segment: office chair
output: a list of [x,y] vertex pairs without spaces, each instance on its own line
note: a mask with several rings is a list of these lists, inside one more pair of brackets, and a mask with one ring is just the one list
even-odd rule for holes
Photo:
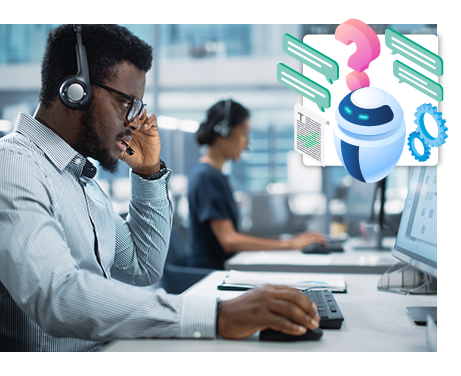
[[168,293],[177,294],[181,293],[207,275],[216,270],[212,269],[187,266],[187,259],[190,252],[189,248],[178,228],[173,227],[172,230],[167,258],[165,264],[163,276],[161,280],[161,285]]

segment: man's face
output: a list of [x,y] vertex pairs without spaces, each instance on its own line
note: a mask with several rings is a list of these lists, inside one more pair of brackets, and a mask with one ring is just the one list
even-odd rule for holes
[[[117,94],[93,85],[93,97],[81,119],[76,141],[75,149],[83,155],[91,157],[100,162],[102,168],[112,173],[117,172],[119,156],[126,147],[121,140],[127,141],[131,140],[132,130],[138,130],[141,124],[138,117],[129,124],[126,117],[131,101]],[[114,74],[103,82],[107,86],[131,96],[142,99],[145,87],[145,74],[130,63],[125,62],[118,65],[114,70]]]

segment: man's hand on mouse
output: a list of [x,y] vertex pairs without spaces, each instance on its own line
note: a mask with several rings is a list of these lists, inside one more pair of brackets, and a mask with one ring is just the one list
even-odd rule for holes
[[288,240],[288,248],[286,249],[301,249],[307,245],[311,243],[320,243],[327,244],[327,242],[322,234],[321,234],[317,232],[306,232],[299,234],[299,235]]
[[296,289],[289,287],[273,285],[266,285],[250,291],[234,299],[222,301],[222,309],[217,324],[218,328],[217,333],[221,336],[228,339],[238,339],[245,338],[253,334],[259,330],[271,329],[292,335],[301,335],[305,333],[307,329],[316,329],[319,325],[320,319],[316,313],[317,308],[313,302],[305,295]]

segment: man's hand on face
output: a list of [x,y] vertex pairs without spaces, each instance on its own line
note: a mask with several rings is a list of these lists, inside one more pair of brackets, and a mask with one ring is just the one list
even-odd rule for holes
[[160,159],[161,143],[158,131],[156,115],[152,114],[147,115],[146,111],[144,111],[140,118],[134,121],[140,121],[141,124],[138,130],[132,130],[132,139],[129,143],[129,146],[136,152],[131,156],[122,151],[120,159],[127,163],[135,173],[142,175],[150,175],[160,170]]
[[265,285],[260,287],[231,300],[222,301],[222,309],[217,323],[218,329],[218,334],[227,339],[239,339],[247,337],[259,330],[271,329],[292,335],[301,335],[305,333],[307,329],[316,329],[319,325],[320,319],[316,313],[317,307],[306,295],[294,288],[274,285]]

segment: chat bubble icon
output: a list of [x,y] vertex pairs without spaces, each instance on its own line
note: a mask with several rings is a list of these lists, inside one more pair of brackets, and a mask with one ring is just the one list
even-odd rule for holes
[[277,64],[277,78],[279,82],[312,101],[316,104],[323,113],[325,108],[329,108],[331,104],[331,95],[329,90],[313,81],[282,63]]
[[437,76],[443,76],[443,61],[441,57],[418,44],[392,29],[389,28],[385,30],[385,45],[392,50],[392,55],[399,54]]
[[421,74],[408,66],[397,60],[393,64],[393,73],[395,77],[399,79],[399,83],[406,83],[416,89],[427,95],[433,99],[439,102],[443,101],[443,87],[436,82]]
[[313,48],[290,35],[291,34],[284,34],[283,39],[283,50],[292,57],[302,62],[302,63],[324,75],[328,82],[331,84],[339,78],[339,66],[337,62]]

